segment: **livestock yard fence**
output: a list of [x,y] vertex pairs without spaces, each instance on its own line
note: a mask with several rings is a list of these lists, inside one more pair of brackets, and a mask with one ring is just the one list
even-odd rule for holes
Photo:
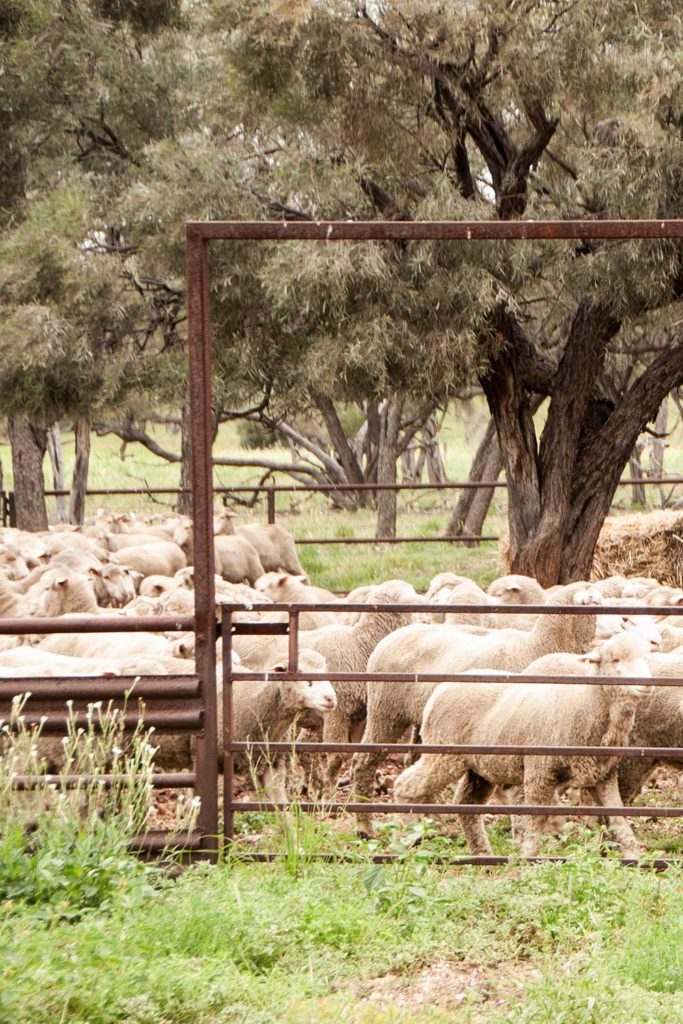
[[[235,814],[253,811],[286,811],[290,804],[235,800],[233,754],[263,754],[272,759],[289,754],[392,754],[482,754],[569,757],[683,759],[683,748],[616,746],[550,746],[445,744],[433,745],[410,742],[265,742],[235,740],[233,736],[233,689],[235,682],[255,683],[274,678],[272,673],[245,671],[232,665],[232,637],[242,635],[288,635],[288,670],[277,674],[278,680],[328,680],[332,683],[353,681],[389,683],[398,686],[445,683],[546,685],[551,684],[578,685],[683,687],[683,678],[641,678],[617,676],[542,676],[480,672],[430,674],[418,672],[313,673],[299,671],[299,615],[308,612],[339,612],[339,603],[312,604],[272,604],[254,607],[253,611],[287,612],[287,621],[278,623],[235,621],[234,615],[245,610],[242,604],[225,604],[222,609],[223,719],[222,759],[224,767],[224,841],[229,848],[235,841]],[[454,815],[573,815],[585,817],[683,818],[683,807],[528,805],[453,803],[412,804],[385,802],[356,802],[352,800],[339,802],[295,802],[298,811],[330,815],[345,814]],[[546,605],[517,606],[505,604],[482,606],[419,603],[398,605],[376,604],[343,604],[344,611],[385,615],[389,612],[457,614],[518,614],[561,615],[668,615],[671,609],[614,605],[597,607]],[[448,856],[447,863],[489,866],[509,863],[507,856]],[[232,854],[246,860],[272,860],[276,854],[238,850]],[[399,859],[397,854],[375,853],[369,855],[375,863]],[[672,862],[659,858],[644,859],[650,867],[665,868]],[[624,863],[635,864],[639,861],[625,856]],[[545,861],[547,856],[524,859]],[[677,608],[674,614],[683,614],[683,608]]]
[[[659,221],[545,221],[409,222],[403,221],[341,222],[187,222],[186,231],[188,340],[195,598],[194,619],[127,618],[40,619],[40,633],[195,629],[195,672],[193,676],[144,677],[135,681],[122,678],[37,679],[0,681],[0,716],[7,719],[11,698],[18,692],[32,692],[27,704],[28,723],[45,719],[47,730],[66,730],[67,719],[61,703],[72,697],[80,712],[91,698],[114,701],[131,719],[129,690],[151,704],[144,720],[168,732],[189,732],[196,736],[195,768],[193,774],[157,775],[153,782],[159,786],[195,786],[202,803],[195,833],[185,837],[187,849],[213,859],[224,841],[233,846],[235,812],[253,809],[274,809],[274,804],[235,801],[231,755],[247,748],[232,735],[232,693],[236,680],[246,685],[264,678],[264,673],[244,673],[231,667],[232,635],[280,633],[289,636],[289,671],[278,678],[316,678],[298,671],[299,617],[304,610],[335,611],[337,605],[268,605],[269,611],[287,611],[286,623],[236,621],[239,605],[224,605],[222,626],[224,727],[221,742],[224,761],[224,828],[219,835],[219,790],[216,643],[218,636],[214,582],[212,368],[209,244],[218,240],[284,242],[297,239],[330,244],[347,240],[389,242],[429,239],[474,244],[481,240],[619,240],[683,238],[683,220]],[[325,808],[328,812],[462,814],[511,814],[508,805],[407,805],[375,803],[334,803]],[[683,757],[683,749],[600,747],[559,748],[560,754],[617,757]],[[452,674],[433,677],[402,673],[366,676],[366,680],[381,679],[398,686],[423,681],[487,681],[487,675]],[[600,813],[616,817],[682,817],[683,808],[603,807]],[[35,634],[36,619],[2,620],[0,635]],[[530,606],[524,611],[531,614],[595,614],[595,608]],[[373,749],[356,744],[313,744],[298,748],[349,753]],[[476,749],[499,754],[559,752],[551,747],[526,748],[490,746]],[[406,611],[483,611],[477,606],[403,606]],[[515,806],[514,814],[565,813],[566,805],[537,807]],[[139,846],[150,851],[166,844],[169,836],[140,836]],[[375,753],[414,750],[414,744],[378,744]],[[603,606],[600,613],[645,614],[644,609]],[[350,605],[344,609],[376,614],[388,608],[381,605]],[[509,675],[508,682],[544,685],[544,678]],[[659,686],[682,686],[682,678],[640,681]],[[647,608],[647,614],[683,614],[683,608]],[[519,607],[487,606],[486,613],[519,613]],[[460,859],[472,863],[500,863],[503,858],[473,857]],[[595,806],[571,808],[577,816],[596,815]],[[13,781],[17,788],[29,788],[36,780],[18,777]],[[271,753],[284,753],[292,744],[268,744]],[[623,678],[599,678],[600,685],[623,685]],[[274,494],[289,487],[271,487],[271,513],[275,515]],[[440,752],[456,753],[466,748],[454,746],[437,747]],[[319,809],[313,802],[298,805],[303,812]],[[334,683],[346,677],[336,673],[323,674]]]
[[[374,495],[383,491],[447,494],[464,490],[480,490],[507,489],[507,481],[469,481],[434,483],[410,483],[384,484],[370,483],[348,484],[260,484],[213,487],[213,494],[227,504],[231,501],[252,506],[259,500],[265,499],[266,520],[270,525],[277,522],[277,495],[317,495],[331,497],[336,494],[365,493]],[[365,537],[293,537],[299,545],[379,544],[431,543],[474,544],[499,541],[500,537],[495,535],[456,534]],[[88,489],[85,497],[147,497],[153,499],[166,496],[177,501],[182,494],[190,492],[180,488],[146,488]],[[683,477],[679,476],[624,478],[619,481],[619,488],[668,485],[674,488],[683,484]],[[14,491],[0,491],[0,514],[3,526],[15,527],[17,523],[16,502]],[[64,490],[45,490],[46,497],[68,497],[71,492]],[[354,509],[347,509],[352,516]]]

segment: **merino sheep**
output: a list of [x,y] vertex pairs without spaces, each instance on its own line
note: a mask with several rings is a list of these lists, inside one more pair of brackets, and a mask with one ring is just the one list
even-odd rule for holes
[[[236,681],[233,685],[233,738],[243,742],[278,742],[286,739],[297,715],[306,709],[325,716],[336,708],[335,690],[327,680],[305,681],[278,681],[277,674],[288,672],[287,661],[270,666],[269,671],[274,677],[262,682]],[[286,759],[279,755],[268,757],[267,753],[255,752],[243,756],[237,755],[235,759],[238,764],[247,762],[259,789],[263,789],[271,802],[286,802],[285,773]],[[301,649],[299,653],[299,671],[323,673],[328,670],[323,656],[314,651]],[[219,737],[223,734],[222,719],[219,713]],[[219,709],[223,701],[219,698]]]
[[57,617],[68,613],[88,615],[100,613],[92,584],[88,577],[74,573],[66,575],[62,569],[50,569],[29,593],[27,599],[27,606],[29,614],[35,617]]
[[299,560],[294,539],[286,529],[277,524],[262,525],[253,523],[240,525],[235,528],[233,521],[235,514],[224,508],[214,516],[214,534],[228,536],[240,535],[246,538],[257,551],[265,572],[276,572],[283,571],[295,575],[301,575],[307,578]]
[[153,575],[143,579],[140,583],[138,592],[141,597],[148,597],[157,598],[165,593],[175,589],[178,585],[177,578],[180,573],[186,573],[188,568],[183,568],[173,576],[157,575]]
[[[519,672],[539,656],[559,650],[584,653],[593,641],[596,623],[593,615],[544,615],[539,616],[532,630],[528,632],[500,629],[483,636],[475,636],[455,627],[432,625],[411,625],[398,630],[380,642],[367,663],[369,672],[454,673],[476,668]],[[362,742],[369,743],[398,742],[407,729],[419,727],[426,702],[436,687],[433,683],[396,684],[389,682],[373,681],[368,683],[367,723]],[[602,597],[589,583],[575,583],[560,589],[547,602],[547,606],[571,604],[589,607],[602,604]],[[360,799],[370,799],[376,770],[381,761],[381,754],[358,754],[354,763],[354,787]],[[361,814],[358,818],[359,832],[372,835],[370,816]]]
[[[530,605],[544,605],[548,599],[548,595],[545,590],[534,578],[522,575],[508,575],[493,581],[489,586],[487,592],[493,603],[519,606]],[[487,623],[491,626],[501,628],[531,629],[536,621],[536,616],[527,614],[511,615],[503,615],[489,614]]]
[[92,581],[97,602],[100,607],[115,608],[122,608],[136,597],[136,585],[141,575],[125,566],[108,563],[100,567],[94,567],[89,570],[89,575]]
[[144,577],[155,575],[173,576],[177,571],[186,565],[186,558],[181,548],[176,543],[161,541],[155,538],[155,542],[136,547],[127,547],[111,554],[111,563],[126,567],[139,573]]
[[[425,707],[421,731],[425,743],[488,745],[628,746],[639,702],[652,694],[652,686],[637,683],[611,687],[597,684],[456,684],[439,685]],[[506,787],[523,785],[525,802],[531,805],[552,805],[557,784],[593,788],[599,806],[622,806],[617,780],[618,758],[565,755],[425,754],[395,781],[394,801],[428,803],[448,786],[458,784],[457,800],[462,803],[483,803],[495,785]],[[584,656],[598,676],[650,677],[647,642],[634,634],[619,634]],[[492,853],[480,816],[461,815],[461,823],[472,855]],[[521,852],[526,856],[537,856],[539,835],[548,824],[548,815],[534,815],[528,825]],[[612,823],[623,852],[634,852],[639,847],[628,821],[621,818]]]
[[[223,579],[233,583],[253,582],[265,573],[256,549],[245,537],[219,535],[214,538],[215,569]],[[186,554],[188,562],[192,562],[193,555],[192,531],[190,526],[180,523],[174,531],[174,542],[180,546]]]

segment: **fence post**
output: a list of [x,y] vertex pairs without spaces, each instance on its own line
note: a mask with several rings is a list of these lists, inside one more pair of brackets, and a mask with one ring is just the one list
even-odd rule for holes
[[8,495],[9,523],[10,527],[16,527],[17,525],[16,500],[14,491],[10,491]]
[[233,686],[232,643],[232,611],[224,609],[222,618],[221,639],[222,644],[223,702],[223,726],[222,735],[218,737],[219,749],[222,753],[224,817],[223,831],[224,841],[227,846],[234,841],[234,776],[233,753],[229,746],[234,742],[233,727]]
[[273,487],[268,487],[266,492],[267,496],[267,520],[268,524],[274,524],[276,520],[275,495],[275,491]]

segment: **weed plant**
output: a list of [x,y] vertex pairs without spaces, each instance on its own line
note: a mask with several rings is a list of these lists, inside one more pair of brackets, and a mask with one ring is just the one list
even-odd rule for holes
[[[0,899],[7,907],[19,903],[34,905],[49,917],[77,918],[88,908],[103,908],[126,887],[138,884],[146,872],[127,850],[131,837],[145,830],[149,810],[154,749],[149,732],[140,724],[131,737],[124,737],[122,714],[97,702],[88,707],[85,727],[77,727],[73,712],[69,713],[68,732],[62,739],[42,736],[39,729],[27,727],[22,714],[24,700],[16,699],[10,720],[0,727]],[[48,760],[62,764],[57,774],[44,778]],[[19,792],[15,784],[16,776],[28,776],[28,789]],[[75,776],[87,776],[86,781],[73,781]]]

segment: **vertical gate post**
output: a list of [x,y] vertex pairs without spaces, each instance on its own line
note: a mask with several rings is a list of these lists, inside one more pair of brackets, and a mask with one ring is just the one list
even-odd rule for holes
[[234,799],[234,778],[233,753],[229,748],[234,739],[233,732],[233,677],[232,654],[232,611],[224,610],[222,620],[223,723],[223,729],[220,741],[222,752],[223,773],[224,825],[223,831],[225,843],[229,845],[234,840],[234,812],[232,806]]
[[195,580],[195,659],[204,713],[203,730],[197,742],[196,762],[197,792],[201,800],[198,827],[204,836],[202,852],[214,861],[218,850],[218,752],[216,674],[216,628],[214,578],[212,429],[211,412],[211,324],[207,241],[195,237],[188,226],[186,248],[189,387],[194,576]]
[[266,492],[267,496],[267,520],[268,524],[274,524],[276,520],[275,495],[274,487],[269,487]]

